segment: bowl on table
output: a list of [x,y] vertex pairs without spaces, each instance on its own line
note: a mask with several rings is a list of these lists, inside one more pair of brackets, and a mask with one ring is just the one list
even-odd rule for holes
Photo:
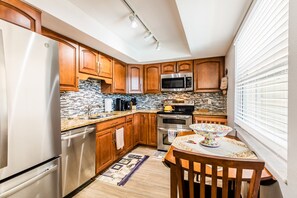
[[219,147],[220,145],[217,138],[226,136],[227,134],[233,130],[231,127],[223,125],[215,124],[199,123],[201,124],[193,124],[189,126],[195,133],[200,135],[204,137],[204,140],[203,140],[199,143],[204,146],[211,147]]

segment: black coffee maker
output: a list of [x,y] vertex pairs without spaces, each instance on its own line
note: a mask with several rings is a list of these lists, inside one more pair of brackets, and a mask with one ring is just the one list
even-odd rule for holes
[[119,98],[117,98],[116,101],[115,106],[115,110],[118,111],[125,111],[125,101]]

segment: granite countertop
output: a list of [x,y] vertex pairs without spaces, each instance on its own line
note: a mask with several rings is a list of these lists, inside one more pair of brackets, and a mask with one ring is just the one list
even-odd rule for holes
[[193,112],[193,115],[197,115],[208,116],[227,116],[227,113],[222,111],[215,112],[213,111],[205,111],[197,110]]
[[[92,124],[94,124],[105,121],[121,117],[134,114],[137,113],[156,113],[161,110],[156,109],[153,109],[149,110],[142,110],[118,111],[114,111],[109,114],[113,114],[112,116],[104,117],[105,118],[92,119],[88,119],[84,117],[75,117],[71,119],[66,118],[62,118],[61,121],[61,130],[62,132],[68,130],[80,127],[86,126]],[[105,114],[107,113],[103,113],[101,114]]]

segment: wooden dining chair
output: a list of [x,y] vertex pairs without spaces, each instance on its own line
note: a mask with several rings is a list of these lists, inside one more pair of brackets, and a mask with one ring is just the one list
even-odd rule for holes
[[197,123],[203,123],[212,124],[216,124],[227,125],[228,123],[227,124],[227,119],[225,118],[220,118],[204,117],[196,117],[195,119],[194,117],[194,122]]
[[[258,192],[260,185],[261,174],[264,167],[264,162],[260,160],[248,159],[242,159],[212,156],[199,153],[195,153],[176,149],[174,149],[173,154],[176,160],[176,167],[171,167],[176,169],[176,176],[178,181],[179,198],[192,198],[196,197],[205,198],[209,197],[214,198],[219,197],[228,198],[232,197],[239,198],[241,197],[241,190],[243,171],[247,169],[253,172],[252,173],[247,196],[249,198],[254,198],[258,197]],[[234,189],[229,188],[230,181],[233,181],[229,177],[229,172],[234,170],[235,179],[233,179]],[[205,184],[208,175],[211,179],[211,185]],[[195,182],[194,179],[198,173],[200,177],[200,182]],[[188,178],[187,180],[183,177],[185,176],[184,171],[188,172]],[[218,181],[222,182],[222,187],[218,187]]]

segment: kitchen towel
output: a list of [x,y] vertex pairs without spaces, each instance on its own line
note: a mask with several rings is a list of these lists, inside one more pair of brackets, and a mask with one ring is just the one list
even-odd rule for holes
[[177,130],[173,129],[168,129],[168,140],[171,144],[172,143],[176,136]]
[[116,130],[116,144],[117,150],[119,150],[123,148],[124,146],[124,128],[122,128],[124,127],[120,128]]

